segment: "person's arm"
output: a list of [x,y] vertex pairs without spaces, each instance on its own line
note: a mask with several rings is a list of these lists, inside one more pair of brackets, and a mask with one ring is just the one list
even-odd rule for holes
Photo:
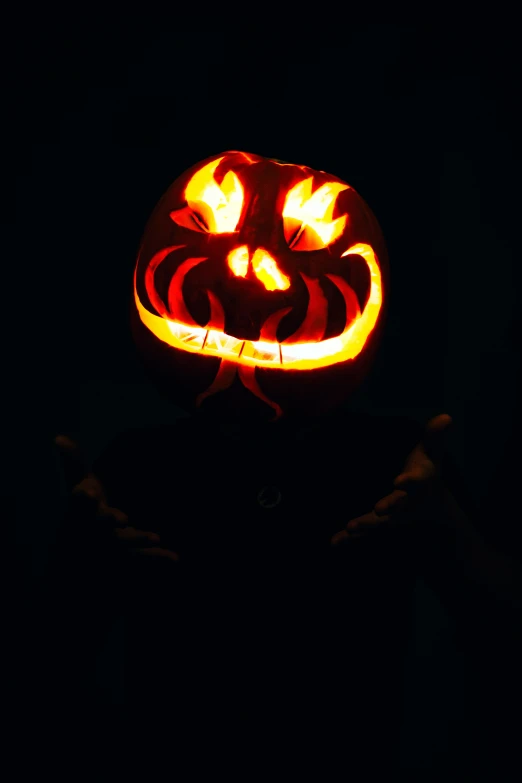
[[495,549],[481,534],[471,518],[463,509],[447,486],[443,484],[433,517],[420,533],[421,544],[419,548],[421,575],[440,597],[450,613],[459,608],[479,614],[491,610],[514,612],[513,619],[522,623],[522,566],[517,560]]
[[32,698],[58,701],[72,704],[90,699],[97,656],[118,614],[133,600],[132,589],[137,571],[134,565],[146,558],[148,562],[177,561],[177,554],[161,547],[157,533],[135,529],[126,513],[108,505],[106,491],[99,478],[86,467],[77,445],[68,438],[59,436],[55,442],[61,457],[68,497],[67,511],[60,525],[50,561],[43,579],[33,594],[30,610],[30,650],[27,667]]
[[453,470],[444,470],[448,463],[444,459],[444,437],[452,419],[444,413],[428,422],[424,436],[408,457],[403,470],[393,483],[394,491],[376,503],[372,511],[349,522],[332,540],[333,545],[349,546],[352,538],[379,532],[394,527],[408,527],[415,541],[412,551],[416,557],[419,574],[437,593],[451,614],[458,613],[460,618],[471,617],[494,620],[496,612],[506,617],[504,609],[514,622],[514,630],[522,619],[522,580],[520,563],[495,549],[481,535],[474,521],[473,503],[468,503],[469,511],[455,498],[456,492],[449,487],[455,487],[458,483]]

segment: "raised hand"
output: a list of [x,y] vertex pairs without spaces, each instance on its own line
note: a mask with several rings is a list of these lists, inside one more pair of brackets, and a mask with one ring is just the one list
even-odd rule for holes
[[448,414],[440,414],[428,422],[422,439],[407,457],[403,470],[393,481],[394,490],[376,503],[373,509],[366,514],[350,520],[344,528],[332,537],[331,544],[337,545],[353,537],[357,537],[396,524],[410,523],[420,516],[430,515],[437,510],[442,484],[440,479],[441,471],[441,461],[444,448],[444,435],[453,422]]
[[[119,558],[138,555],[148,558],[159,558],[177,562],[179,557],[176,553],[162,547],[160,538],[155,532],[140,530],[133,527],[126,513],[108,505],[105,489],[98,478],[88,468],[77,444],[67,437],[59,435],[55,439],[55,444],[61,456],[66,485],[69,495],[69,507],[62,533],[61,556],[69,556],[73,558],[92,557],[95,562],[100,556],[105,560],[112,555]],[[67,553],[67,542],[71,544],[72,550]]]

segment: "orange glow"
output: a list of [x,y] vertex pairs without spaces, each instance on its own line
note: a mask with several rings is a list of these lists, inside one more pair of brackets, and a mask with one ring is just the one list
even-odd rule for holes
[[333,209],[339,193],[345,190],[350,186],[336,182],[325,183],[312,194],[313,177],[309,177],[295,185],[287,194],[283,210],[284,230],[286,239],[292,249],[309,251],[324,248],[343,234],[347,219],[346,214],[332,220]]
[[195,173],[187,185],[185,191],[185,196],[188,205],[193,212],[202,219],[209,233],[227,233],[235,231],[241,215],[244,195],[242,185],[234,171],[229,171],[223,179],[221,185],[217,184],[213,176],[224,155],[208,164]]
[[300,327],[288,338],[288,342],[297,343],[318,342],[322,339],[327,326],[328,316],[328,303],[318,279],[311,278],[301,273],[303,279],[308,290],[309,302],[307,309],[307,313]]
[[260,248],[255,251],[252,261],[252,265],[255,273],[258,278],[264,285],[266,289],[271,291],[276,290],[285,290],[289,288],[290,284],[290,279],[280,271],[275,260],[270,255],[268,252]]
[[248,271],[249,261],[249,252],[247,246],[241,246],[231,251],[227,257],[227,262],[229,267],[236,276],[245,277]]
[[[185,351],[219,357],[235,364],[295,370],[310,370],[331,365],[353,359],[362,351],[377,322],[382,304],[382,279],[378,261],[371,245],[360,243],[345,251],[341,256],[359,255],[365,259],[371,275],[370,294],[366,305],[362,313],[358,313],[340,335],[324,340],[312,342],[285,342],[280,344],[274,340],[251,341],[238,339],[214,328],[211,322],[205,327],[170,319],[165,316],[155,315],[145,308],[139,298],[136,287],[136,271],[134,278],[134,293],[136,306],[142,322],[156,337],[174,348]],[[353,305],[347,298],[348,283],[334,275],[326,275],[339,289],[347,302],[347,310]],[[275,334],[275,325],[271,322],[270,334]],[[343,291],[343,282],[347,289]]]

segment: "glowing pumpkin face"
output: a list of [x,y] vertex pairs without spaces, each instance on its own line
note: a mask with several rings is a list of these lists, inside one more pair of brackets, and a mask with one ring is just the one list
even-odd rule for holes
[[378,224],[365,202],[349,185],[326,173],[241,152],[228,152],[198,164],[176,180],[155,209],[144,235],[134,274],[134,331],[144,356],[186,390],[185,397],[199,405],[210,396],[237,387],[236,379],[276,414],[276,418],[293,407],[324,407],[325,400],[339,401],[364,377],[381,322],[387,283],[386,249]]

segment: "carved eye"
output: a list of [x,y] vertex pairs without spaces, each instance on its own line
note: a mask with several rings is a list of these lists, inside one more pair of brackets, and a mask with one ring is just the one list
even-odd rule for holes
[[212,234],[231,233],[236,230],[241,214],[243,205],[244,193],[241,183],[236,174],[232,171],[227,172],[220,186],[214,179],[213,174],[224,157],[220,157],[205,166],[195,173],[186,186],[184,195],[188,206],[170,213],[171,219],[179,225],[194,230]]
[[336,182],[325,183],[312,194],[313,177],[309,177],[295,185],[287,194],[283,210],[284,234],[289,247],[294,250],[310,251],[321,249],[329,245],[342,235],[348,218],[346,214],[332,220],[332,215],[338,194],[350,186]]

